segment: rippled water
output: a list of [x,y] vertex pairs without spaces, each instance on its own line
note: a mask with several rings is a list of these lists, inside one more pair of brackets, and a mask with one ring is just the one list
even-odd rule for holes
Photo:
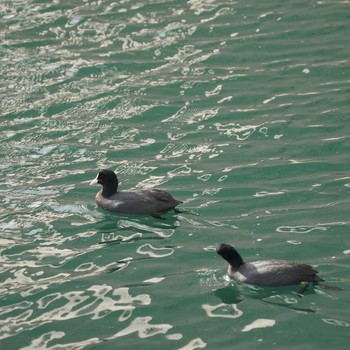
[[[346,1],[167,1],[14,0],[1,2],[0,151],[1,155],[0,258],[0,349],[231,349],[235,347],[242,349],[347,349],[349,342],[349,234],[350,182],[349,149],[350,3]],[[226,263],[214,252],[215,245],[222,242],[234,243],[246,259],[271,258],[298,260],[315,265],[326,282],[340,290],[315,288],[300,299],[296,294],[299,288],[261,288],[239,285],[225,279]],[[190,212],[177,215],[169,213],[162,220],[140,216],[118,216],[95,207],[94,198],[97,189],[89,186],[98,169],[105,167],[118,171],[121,189],[159,187],[167,190],[183,203],[182,208]]]

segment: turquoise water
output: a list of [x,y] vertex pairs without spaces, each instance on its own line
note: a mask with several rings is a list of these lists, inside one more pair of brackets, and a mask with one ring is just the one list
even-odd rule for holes
[[[349,237],[350,149],[350,46],[349,1],[166,1],[14,0],[1,2],[0,151],[1,155],[0,212],[0,349],[233,349],[347,349],[350,340],[349,285],[350,241]],[[240,285],[226,279],[226,263],[213,250],[220,242],[233,243],[247,260],[276,258],[301,261],[314,265],[328,284],[340,290],[317,288],[307,291],[303,299],[297,296],[298,287],[262,288]],[[162,220],[141,216],[119,216],[97,208],[94,199],[97,188],[88,186],[100,167],[118,171],[121,189],[153,187],[165,189],[184,203],[181,207],[191,213],[177,215],[170,213]]]

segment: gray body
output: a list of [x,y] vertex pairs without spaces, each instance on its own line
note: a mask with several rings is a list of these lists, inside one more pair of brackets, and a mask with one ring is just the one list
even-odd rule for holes
[[222,243],[217,248],[217,253],[229,263],[227,271],[229,277],[243,283],[265,286],[282,286],[298,284],[305,282],[311,282],[315,284],[324,280],[317,275],[317,271],[310,265],[301,263],[282,260],[271,260],[248,262],[244,262],[242,258],[235,248],[231,245]]
[[244,283],[266,286],[273,286],[292,285],[299,284],[303,282],[318,282],[323,280],[317,275],[317,271],[310,265],[280,260],[269,260],[265,261],[257,261],[250,263],[243,263],[237,270],[230,265],[228,267],[228,276],[231,278]]
[[120,191],[115,193],[109,197],[104,197],[101,189],[96,195],[96,203],[103,208],[114,212],[149,215],[163,213],[175,209],[176,206],[182,202],[174,199],[170,194],[164,191],[156,189],[148,189],[150,190]]

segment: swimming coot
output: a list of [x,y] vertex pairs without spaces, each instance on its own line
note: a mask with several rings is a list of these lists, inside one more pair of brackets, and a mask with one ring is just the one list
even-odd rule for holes
[[235,280],[246,283],[263,286],[282,286],[298,284],[305,282],[311,282],[314,284],[324,280],[317,275],[317,271],[311,266],[306,264],[281,260],[265,260],[245,263],[242,258],[235,248],[231,245],[222,243],[217,248],[217,253],[229,263],[227,272],[229,277]]
[[168,193],[162,190],[156,189],[151,189],[127,191],[118,191],[118,180],[117,176],[113,171],[104,169],[100,171],[95,179],[89,185],[94,185],[98,184],[102,185],[102,189],[96,194],[96,202],[99,206],[112,212],[133,214],[156,215],[154,216],[173,210],[181,212],[174,208],[183,202],[175,199]]

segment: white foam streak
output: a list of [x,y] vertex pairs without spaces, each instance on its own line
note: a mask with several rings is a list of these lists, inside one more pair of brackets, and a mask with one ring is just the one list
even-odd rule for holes
[[106,339],[110,340],[125,336],[133,333],[137,333],[138,337],[142,339],[146,338],[151,337],[158,334],[166,334],[173,326],[169,324],[149,324],[153,317],[148,316],[144,317],[137,317],[123,330],[118,332],[114,335]]
[[267,319],[258,319],[247,325],[242,329],[242,332],[246,332],[250,331],[254,329],[261,328],[273,327],[274,326],[276,322],[275,320]]
[[203,304],[202,307],[206,312],[208,317],[217,318],[233,318],[231,319],[239,318],[244,313],[240,310],[239,310],[236,304],[230,304],[220,303],[222,304],[213,305],[207,304]]
[[76,342],[61,344],[54,343],[56,344],[52,346],[48,345],[52,340],[64,338],[65,334],[64,332],[52,331],[51,332],[45,333],[35,339],[33,339],[30,345],[25,347],[22,347],[21,350],[34,350],[32,349],[41,350],[46,350],[50,349],[55,350],[67,350],[65,349],[74,350],[80,350],[86,347],[91,345],[100,343],[99,338],[91,338]]
[[158,248],[154,247],[150,244],[144,244],[137,249],[137,253],[144,255],[147,255],[153,258],[159,258],[169,256],[173,254],[174,250],[175,249],[169,248]]
[[183,347],[182,347],[177,350],[191,350],[201,348],[201,349],[206,347],[207,343],[206,343],[200,338],[196,338],[192,340],[188,343],[188,344]]

